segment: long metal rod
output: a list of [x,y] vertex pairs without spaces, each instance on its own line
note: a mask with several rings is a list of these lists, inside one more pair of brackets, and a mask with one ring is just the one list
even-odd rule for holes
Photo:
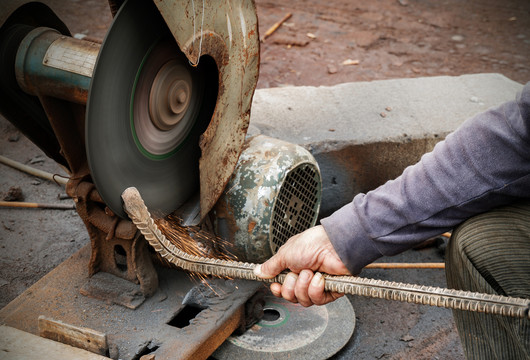
[[41,178],[49,180],[57,183],[62,185],[66,185],[69,179],[64,178],[59,175],[55,175],[41,170],[37,169],[31,167],[1,155],[0,156],[0,163],[7,165],[13,168]]
[[0,201],[0,207],[24,208],[33,208],[50,209],[73,210],[76,208],[74,203],[66,204],[41,203],[28,202],[6,201]]
[[373,263],[366,266],[365,265],[365,269],[445,269],[445,263]]
[[[324,274],[326,290],[340,293],[392,300],[469,311],[481,312],[491,314],[530,319],[530,300],[526,299],[479,293],[435,287],[424,286],[349,276],[335,276]],[[262,279],[255,276],[253,270],[257,264],[206,258],[188,254],[180,250],[163,235],[156,225],[136,188],[128,188],[123,193],[124,209],[146,239],[155,250],[169,262],[185,270],[200,274],[260,281],[270,283],[274,282],[283,283],[285,279],[286,273],[282,273],[272,279]]]

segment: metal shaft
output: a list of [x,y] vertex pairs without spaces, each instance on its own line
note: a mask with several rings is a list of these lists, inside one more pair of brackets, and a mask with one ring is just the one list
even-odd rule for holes
[[[392,300],[469,311],[481,312],[491,314],[530,319],[530,300],[518,298],[433,287],[424,286],[348,276],[335,276],[324,274],[326,290],[340,293]],[[136,188],[127,188],[122,195],[125,210],[133,222],[153,248],[162,256],[171,263],[185,270],[201,274],[266,282],[270,283],[274,282],[283,283],[286,273],[282,273],[272,279],[262,279],[254,275],[253,271],[255,264],[207,258],[187,254],[176,247],[163,235],[156,225]]]
[[84,105],[87,103],[88,92],[95,64],[101,44],[64,36],[54,29],[39,27],[30,32],[21,43],[18,49],[15,64],[15,73],[18,84],[28,94],[40,96],[49,96]]

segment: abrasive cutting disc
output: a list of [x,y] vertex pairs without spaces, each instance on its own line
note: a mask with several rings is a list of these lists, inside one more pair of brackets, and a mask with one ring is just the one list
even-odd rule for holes
[[122,208],[121,194],[127,187],[134,186],[139,190],[148,207],[157,215],[163,216],[175,210],[198,191],[200,150],[198,142],[200,134],[206,129],[215,105],[216,88],[206,84],[208,61],[203,61],[204,67],[192,67],[180,51],[159,12],[152,1],[127,0],[121,7],[112,24],[102,46],[95,66],[87,105],[86,134],[87,156],[93,180],[104,201],[113,212],[125,219],[126,215]]
[[352,335],[355,327],[355,313],[349,300],[345,296],[324,306],[314,306],[306,308],[298,304],[293,304],[285,300],[269,295],[266,299],[264,310],[265,315],[260,321],[240,336],[231,336],[214,352],[213,357],[218,360],[299,359],[327,359],[339,351],[348,342]]

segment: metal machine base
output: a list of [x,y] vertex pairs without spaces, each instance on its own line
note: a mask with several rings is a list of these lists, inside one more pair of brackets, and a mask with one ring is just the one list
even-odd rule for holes
[[[39,331],[38,319],[42,316],[70,325],[91,329],[106,335],[108,344],[107,356],[117,359],[140,359],[143,355],[154,354],[157,360],[166,359],[205,359],[235,330],[245,322],[245,305],[262,285],[256,282],[233,280],[212,279],[208,281],[211,287],[197,286],[201,282],[187,273],[174,269],[158,268],[159,287],[156,293],[138,305],[134,287],[122,296],[126,305],[128,296],[136,309],[116,304],[110,294],[107,301],[82,295],[87,289],[94,288],[94,283],[110,279],[88,278],[86,271],[90,256],[90,247],[86,246],[32,286],[0,311],[0,323],[21,330],[38,335]],[[195,286],[194,292],[204,292],[202,304],[198,307],[183,304],[184,297]]]

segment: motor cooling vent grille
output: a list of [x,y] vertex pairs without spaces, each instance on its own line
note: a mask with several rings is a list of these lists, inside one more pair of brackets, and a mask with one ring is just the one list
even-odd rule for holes
[[284,244],[290,237],[303,231],[314,225],[318,214],[320,202],[321,183],[320,174],[317,168],[311,163],[299,165],[288,173],[283,182],[274,205],[272,216],[270,244],[273,254],[277,252],[278,248]]

